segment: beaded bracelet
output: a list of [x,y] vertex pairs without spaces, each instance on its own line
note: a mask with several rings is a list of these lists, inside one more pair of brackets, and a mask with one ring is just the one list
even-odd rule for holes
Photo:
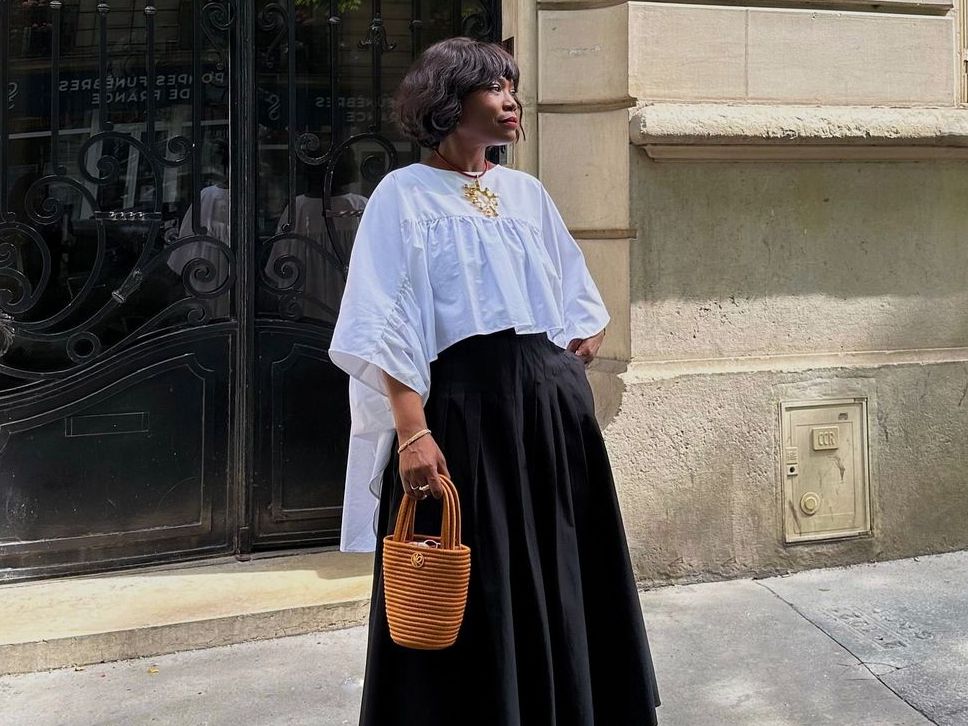
[[397,453],[400,453],[414,441],[425,434],[431,433],[430,429],[426,428],[417,432],[413,435],[405,442],[398,448]]

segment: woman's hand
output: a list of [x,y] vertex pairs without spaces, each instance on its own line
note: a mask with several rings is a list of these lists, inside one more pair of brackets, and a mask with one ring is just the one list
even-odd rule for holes
[[[438,500],[444,495],[443,485],[438,476],[439,472],[451,478],[442,453],[430,433],[421,436],[404,449],[399,455],[400,459],[399,471],[404,492],[418,500],[423,500],[429,492]],[[422,490],[417,488],[429,484],[430,488]]]
[[578,355],[587,367],[596,356],[606,334],[604,329],[597,334],[588,338],[583,339],[577,338],[571,340],[566,349]]

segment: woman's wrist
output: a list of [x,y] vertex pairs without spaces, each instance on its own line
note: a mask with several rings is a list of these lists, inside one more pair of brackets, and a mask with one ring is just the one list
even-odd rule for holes
[[401,426],[396,428],[396,432],[398,439],[400,442],[404,441],[422,429],[428,428],[425,422],[418,424]]
[[397,449],[398,454],[401,453],[415,441],[431,433],[429,428],[425,427],[415,432],[411,435],[401,441]]

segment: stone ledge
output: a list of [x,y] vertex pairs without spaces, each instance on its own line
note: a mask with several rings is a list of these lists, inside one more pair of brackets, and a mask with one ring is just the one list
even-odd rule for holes
[[950,107],[915,107],[819,106],[710,103],[654,103],[636,107],[630,118],[630,141],[657,160],[903,160],[965,158],[968,153],[968,108]]
[[326,550],[312,552],[259,556],[240,563],[233,558],[145,568],[140,570],[11,584],[0,587],[0,675],[13,674],[163,654],[269,638],[281,637],[365,624],[369,613],[373,560],[373,553],[346,553]]
[[[625,386],[633,386],[656,381],[694,376],[735,375],[764,372],[775,373],[796,373],[838,368],[871,369],[892,366],[919,366],[968,362],[968,348],[929,348],[883,351],[853,351],[806,353],[772,354],[672,360],[634,360],[623,368],[614,365],[607,369],[608,362],[598,367],[618,376]],[[600,361],[596,360],[590,368]]]

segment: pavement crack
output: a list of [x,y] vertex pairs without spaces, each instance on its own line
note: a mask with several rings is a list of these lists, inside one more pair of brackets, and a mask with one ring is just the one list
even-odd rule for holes
[[759,579],[752,582],[762,587],[793,610],[799,616],[812,625],[822,634],[842,648],[857,660],[857,663],[867,669],[875,679],[898,698],[920,714],[930,723],[938,726],[937,722],[932,719],[919,707],[904,697],[888,683],[884,681],[880,675],[872,669],[870,665],[883,665],[894,668],[891,673],[911,666],[894,667],[889,664],[880,664],[873,661],[865,662],[862,658],[852,651],[848,644],[841,641],[822,627],[817,621],[812,618],[803,610],[799,608],[796,604],[782,596]]
[[885,663],[874,661],[865,661],[861,660],[861,664],[865,666],[879,666],[885,668],[889,668],[891,673],[909,668],[918,663],[911,663],[901,666],[897,666],[889,663]]

